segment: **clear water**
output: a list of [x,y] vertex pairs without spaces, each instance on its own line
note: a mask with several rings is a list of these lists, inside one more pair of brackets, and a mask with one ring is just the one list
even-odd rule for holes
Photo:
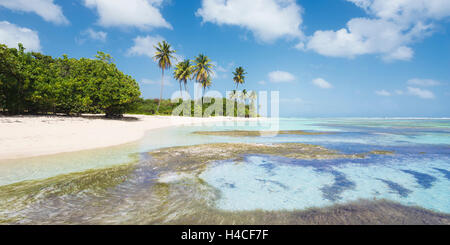
[[[43,200],[20,211],[29,217],[39,214],[39,218],[57,217],[61,214],[62,220],[71,217],[78,224],[77,216],[82,220],[94,220],[101,216],[112,223],[114,219],[125,218],[127,214],[134,213],[134,218],[160,212],[153,189],[157,182],[177,182],[178,190],[183,189],[190,198],[191,177],[174,173],[161,177],[157,169],[148,164],[145,153],[155,149],[176,146],[183,146],[221,142],[274,143],[295,142],[319,145],[345,153],[360,153],[376,150],[395,151],[395,155],[374,155],[364,159],[318,160],[296,160],[275,156],[247,155],[243,163],[223,161],[213,163],[199,175],[200,179],[220,193],[209,206],[225,211],[268,210],[301,210],[312,207],[323,207],[363,199],[388,199],[405,205],[418,206],[435,211],[450,213],[450,119],[357,119],[353,118],[313,119],[282,119],[276,127],[271,122],[226,124],[221,123],[169,128],[151,131],[140,141],[120,146],[73,153],[0,162],[0,187],[28,180],[40,180],[56,176],[94,169],[100,169],[135,162],[137,167],[133,174],[127,175],[125,182],[92,197],[81,196],[65,196],[57,201]],[[299,130],[335,132],[327,135],[281,135],[274,137],[225,137],[197,135],[192,131],[237,130],[272,130],[278,127],[282,130]],[[178,193],[178,198],[172,201],[173,209],[180,213],[187,205],[181,201],[182,195]],[[175,214],[165,210],[165,217],[171,217]],[[189,184],[179,183],[182,178]],[[98,203],[102,203],[101,208],[95,208]],[[155,208],[152,212],[147,209],[151,206]]]
[[203,172],[200,177],[222,192],[222,197],[217,203],[218,208],[226,210],[291,210],[321,207],[363,199],[387,199],[407,205],[422,207],[439,212],[450,213],[450,120],[352,119],[329,119],[311,120],[289,119],[281,121],[280,128],[284,130],[296,130],[300,129],[330,131],[337,132],[336,134],[315,136],[281,136],[265,141],[280,142],[296,142],[317,144],[346,153],[360,153],[375,150],[395,151],[396,155],[374,155],[367,159],[317,160],[309,161],[267,156],[247,156],[244,165],[228,161],[216,163]]

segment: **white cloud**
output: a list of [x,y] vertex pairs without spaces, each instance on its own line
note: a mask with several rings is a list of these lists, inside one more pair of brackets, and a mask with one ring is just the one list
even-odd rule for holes
[[228,70],[222,66],[217,64],[216,62],[212,62],[215,66],[216,71],[219,72],[224,72],[222,73],[228,72]]
[[447,17],[450,11],[450,6],[448,0],[393,0],[389,1],[383,0],[346,0],[353,3],[362,8],[367,12],[379,18],[391,20],[399,22],[414,22],[418,20],[425,20],[429,18],[440,19]]
[[82,34],[90,38],[91,39],[103,42],[105,42],[107,37],[107,33],[102,31],[96,31],[91,28],[85,30]]
[[423,79],[413,78],[415,79],[411,79],[406,82],[410,85],[422,86],[427,87],[433,86],[437,86],[441,84],[440,82],[430,79]]
[[[434,28],[435,22],[444,18],[450,16],[450,5],[447,0],[398,0],[394,1],[376,0],[347,0],[354,3],[359,7],[363,8],[372,18],[356,18],[352,19],[348,22],[346,27],[335,31],[334,30],[316,31],[306,44],[306,50],[312,50],[322,55],[334,57],[343,57],[352,58],[356,56],[370,54],[380,54],[385,61],[398,60],[409,60],[413,57],[414,52],[409,45],[431,34]],[[298,46],[303,49],[302,45]]]
[[383,58],[385,61],[400,60],[404,60],[406,61],[411,59],[414,55],[414,51],[410,48],[405,46],[402,46],[394,50],[390,53],[386,54]]
[[148,35],[146,36],[139,36],[134,39],[134,46],[129,49],[128,52],[129,55],[146,56],[150,57],[152,59],[155,54],[155,50],[154,46],[156,46],[158,42],[161,42],[165,39],[160,36],[152,36]]
[[172,29],[171,25],[164,19],[160,11],[163,0],[113,0],[115,1],[107,0],[84,0],[85,5],[90,8],[97,10],[99,17],[98,24],[105,27],[136,27],[142,29],[149,29],[159,27]]
[[435,98],[435,94],[431,91],[415,87],[411,87],[414,86],[428,87],[441,85],[441,83],[437,81],[430,79],[421,79],[415,78],[407,81],[407,84],[411,86],[408,86],[405,91],[403,90],[399,90],[399,89],[392,92],[390,92],[386,90],[381,90],[375,91],[376,94],[380,96],[384,96],[401,95],[407,94],[417,96],[424,99],[431,99]]
[[17,48],[19,43],[22,43],[25,48],[29,51],[40,51],[41,49],[40,40],[37,32],[27,28],[20,27],[14,24],[12,24],[6,21],[0,21],[0,43],[6,44],[9,48]]
[[312,83],[316,86],[323,89],[329,89],[333,88],[332,84],[331,84],[325,80],[321,78],[317,78],[313,80]]
[[262,81],[259,81],[258,84],[262,85],[266,85],[266,83],[263,79]]
[[402,60],[408,60],[412,58],[413,54],[412,49],[402,45],[410,41],[406,40],[402,29],[398,26],[390,22],[383,20],[376,20],[361,18],[355,18],[347,23],[347,27],[336,31],[316,31],[307,44],[307,49],[316,51],[318,53],[326,56],[354,58],[355,56],[369,54],[382,54],[384,59],[389,60],[399,59]]
[[33,1],[27,0],[0,0],[0,6],[16,11],[29,12],[35,13],[40,16],[45,20],[49,22],[52,22],[56,24],[68,24],[69,22],[62,12],[62,8],[58,5],[54,4],[54,0],[31,0]]
[[[139,36],[134,39],[134,44],[127,52],[128,55],[135,56],[146,56],[152,59],[154,59],[153,58],[155,54],[155,50],[154,46],[155,46],[160,42],[166,40],[162,37],[158,35],[156,36],[152,36],[148,35],[146,36]],[[172,65],[174,66],[185,59],[184,58],[183,56],[176,54],[172,55],[176,58],[172,60]]]
[[301,31],[302,17],[302,8],[297,4],[295,0],[202,0],[201,8],[196,13],[196,15],[202,17],[203,22],[210,22],[219,25],[228,25],[239,26],[248,30],[252,31],[256,38],[264,42],[271,42],[282,37],[299,38],[303,38],[303,32]]
[[291,82],[295,80],[295,76],[288,72],[277,70],[279,71],[275,71],[271,72],[268,74],[270,82],[275,83]]
[[376,94],[380,96],[389,96],[393,95],[389,92],[385,90],[378,90],[380,91],[375,91]]
[[233,61],[229,63],[225,66],[221,65],[217,62],[214,61],[210,63],[213,64],[213,72],[212,77],[216,79],[224,79],[228,77],[232,70],[235,65]]
[[298,43],[295,47],[297,49],[302,51],[306,51],[305,43],[302,41]]
[[420,98],[425,99],[434,99],[435,97],[435,95],[431,91],[418,88],[412,87],[408,87],[407,89],[409,94],[420,97]]

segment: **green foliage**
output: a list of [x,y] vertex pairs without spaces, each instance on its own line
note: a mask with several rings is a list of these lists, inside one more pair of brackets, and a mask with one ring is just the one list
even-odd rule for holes
[[[207,88],[211,87],[212,83],[212,79],[211,78],[213,74],[213,70],[212,70],[214,66],[211,62],[211,60],[206,56],[202,54],[201,54],[195,58],[193,71],[195,78],[196,82],[200,83],[202,85],[203,91],[203,95],[205,94],[206,88]],[[202,98],[202,103],[203,101],[203,96]]]
[[[20,45],[17,50],[0,44],[0,112],[11,114],[18,114],[29,113],[33,114],[62,113],[70,115],[78,115],[82,113],[104,113],[109,117],[120,117],[123,113],[171,115],[174,110],[180,106],[183,102],[173,103],[169,100],[156,99],[152,100],[145,100],[138,97],[141,95],[138,84],[133,78],[124,74],[118,70],[110,55],[99,51],[93,60],[85,58],[77,59],[64,55],[60,58],[54,58],[38,53],[25,52],[24,46]],[[207,114],[218,110],[226,115],[243,116],[256,116],[255,102],[257,93],[248,93],[245,89],[242,94],[235,92],[230,95],[230,99],[221,98],[223,108],[213,108],[219,98],[204,98],[200,101],[192,101],[183,104],[191,107],[191,114],[186,116],[199,116],[200,111]],[[180,83],[184,83],[186,88],[187,81],[194,79],[203,86],[203,92],[212,85],[213,65],[207,56],[201,54],[192,61],[186,60],[177,64],[173,75]],[[156,47],[155,59],[162,70],[169,69],[175,52],[165,40]],[[244,83],[246,74],[242,67],[238,67],[235,73],[235,81],[238,85]],[[227,113],[227,107],[233,111]]]
[[189,59],[184,60],[184,61],[177,64],[175,69],[174,72],[174,77],[180,84],[180,93],[182,92],[181,85],[182,81],[184,83],[184,87],[187,92],[187,81],[192,79],[193,73],[193,67]]
[[[156,47],[155,45],[154,47],[156,51],[155,55],[153,58],[158,64],[159,67],[162,71],[162,80],[161,84],[160,97],[159,101],[163,100],[162,99],[163,94],[164,78],[164,73],[166,69],[170,69],[172,66],[172,60],[177,58],[172,54],[176,53],[176,51],[171,49],[171,45],[165,41],[161,42],[163,43],[159,42]],[[159,103],[157,108],[157,112],[158,112],[160,107],[160,103]]]
[[118,70],[111,56],[102,52],[98,52],[97,59],[89,59],[83,58],[79,59],[69,58],[65,55],[61,58],[56,59],[39,53],[27,53],[21,44],[18,49],[8,48],[4,45],[0,45],[0,105],[1,111],[11,114],[33,113],[63,113],[67,114],[96,113],[105,113],[109,117],[119,117],[139,99],[140,93],[138,84],[134,79]]
[[141,98],[137,101],[132,109],[127,112],[133,114],[154,115],[156,114],[161,115],[171,115],[174,108],[180,104],[174,104],[169,100],[162,100],[160,106],[158,114],[157,112],[157,108],[159,103],[159,99],[145,99],[145,100]]
[[213,70],[212,72],[213,66],[213,65],[208,57],[202,54],[201,54],[195,58],[193,71],[195,79],[198,83],[202,83],[212,76]]
[[171,49],[171,45],[165,41],[161,42],[163,43],[160,42],[154,47],[156,50],[155,56],[153,58],[158,64],[159,68],[163,70],[171,68],[173,59],[176,59],[174,55],[172,54],[176,53],[176,51]]
[[236,89],[238,89],[238,86],[245,83],[245,75],[247,74],[244,69],[243,67],[239,67],[235,69],[235,72],[233,72],[233,80],[236,84]]
[[[207,112],[218,108],[214,108],[217,100],[222,100],[222,111],[224,116],[241,116],[252,117],[257,116],[252,113],[251,105],[246,105],[241,101],[236,101],[231,99],[219,98],[204,98],[204,102],[201,110],[203,116]],[[128,111],[129,113],[134,114],[152,115],[156,114],[161,115],[172,115],[172,112],[178,107],[182,105],[182,102],[172,103],[171,100],[162,100],[161,103],[159,112],[156,111],[159,101],[158,99],[141,99],[135,104],[134,108]],[[196,106],[199,111],[202,104],[200,99],[199,101],[190,100],[187,104],[191,103],[191,111],[190,115],[183,115],[186,116],[194,116]],[[227,104],[234,104],[233,108],[231,113],[227,113]],[[244,108],[243,115],[239,115],[238,108]],[[215,113],[212,114],[214,117]]]

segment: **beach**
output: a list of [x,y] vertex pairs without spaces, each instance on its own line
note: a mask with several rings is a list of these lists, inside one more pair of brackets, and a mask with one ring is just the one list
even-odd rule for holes
[[[110,120],[94,116],[72,117],[0,117],[1,156],[18,159],[0,161],[0,224],[163,224],[194,225],[241,224],[245,225],[316,224],[450,224],[448,192],[450,177],[449,120],[337,119],[279,118],[279,135],[269,137],[259,130],[267,130],[273,121],[261,119],[159,117],[126,115],[125,120]],[[244,122],[249,120],[259,120],[256,124]],[[39,157],[22,158],[35,154]]]
[[92,115],[87,115],[80,117],[31,116],[22,116],[0,117],[0,160],[24,158],[70,152],[114,146],[136,141],[142,138],[147,131],[167,127],[189,125],[203,123],[257,120],[257,118],[249,119],[242,118],[220,117],[199,118],[189,117],[161,116],[127,115],[121,120],[111,120]]

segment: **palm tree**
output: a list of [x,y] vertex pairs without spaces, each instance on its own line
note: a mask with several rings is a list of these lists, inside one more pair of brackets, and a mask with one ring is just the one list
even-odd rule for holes
[[213,64],[212,66],[211,61],[206,55],[201,54],[195,58],[194,62],[194,66],[193,73],[197,82],[201,83],[201,82],[206,80],[208,77],[212,75]]
[[[213,66],[210,59],[206,56],[202,54],[200,54],[200,55],[196,57],[194,61],[193,74],[195,78],[196,82],[201,83],[204,91],[207,87],[211,86],[211,78]],[[202,105],[203,103],[203,94],[202,96]]]
[[159,42],[156,47],[155,45],[154,47],[156,50],[155,55],[153,58],[158,64],[159,67],[162,71],[161,89],[160,92],[160,99],[158,103],[157,112],[159,112],[159,110],[163,94],[164,78],[164,73],[166,69],[170,69],[172,66],[172,59],[176,59],[176,57],[172,55],[177,51],[171,49],[171,45],[165,41],[161,42],[163,43]]
[[184,60],[184,61],[177,64],[175,69],[174,72],[174,78],[179,81],[180,85],[180,93],[182,93],[182,89],[181,84],[184,83],[184,87],[186,92],[187,92],[187,81],[192,79],[193,71],[193,67],[189,59]]
[[212,81],[211,76],[208,76],[207,79],[203,80],[201,83],[203,90],[202,99],[202,103],[203,105],[203,100],[205,92],[206,92],[206,88],[210,88],[212,84]]
[[245,68],[239,67],[235,69],[235,72],[233,72],[234,77],[233,78],[233,79],[236,84],[236,90],[237,90],[239,85],[245,83],[245,75],[247,74],[244,69]]

